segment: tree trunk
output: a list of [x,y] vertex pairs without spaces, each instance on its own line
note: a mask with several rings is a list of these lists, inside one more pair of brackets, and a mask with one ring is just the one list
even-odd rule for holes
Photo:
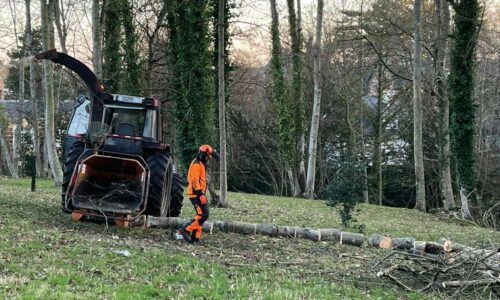
[[33,53],[31,19],[31,13],[30,6],[31,0],[25,0],[26,11],[26,25],[25,29],[26,47],[26,52],[28,57],[30,57],[29,62],[30,97],[32,104],[32,113],[33,139],[33,152],[35,156],[36,162],[36,172],[37,176],[42,176],[43,172],[43,167],[40,143],[40,137],[38,119],[38,100],[36,94],[36,86],[35,69],[35,65],[32,57]]
[[66,40],[67,38],[68,26],[66,23],[66,19],[64,10],[63,6],[64,2],[59,0],[51,0],[53,7],[54,20],[59,38],[59,42],[61,47],[62,54],[63,53],[67,54]]
[[290,106],[290,101],[287,96],[287,91],[285,86],[283,66],[281,51],[281,45],[279,31],[279,18],[275,0],[270,0],[271,4],[271,14],[272,18],[271,29],[272,48],[271,59],[271,66],[272,80],[271,95],[276,126],[279,138],[279,149],[284,161],[284,165],[282,169],[286,172],[293,195],[297,188],[293,168],[295,163],[296,143],[294,126],[291,126],[290,121],[293,117]]
[[226,140],[225,107],[225,93],[224,50],[225,20],[224,16],[225,0],[219,0],[218,25],[218,90],[219,112],[219,123],[220,145],[220,194],[217,206],[220,207],[227,207],[228,205],[226,200],[227,194],[227,165],[226,161],[227,157],[226,150]]
[[[360,38],[360,48],[361,52],[360,59],[360,74],[361,72],[360,81],[361,85],[360,108],[360,137],[362,149],[362,154],[363,176],[363,193],[364,203],[369,204],[368,181],[367,161],[366,154],[366,149],[364,127],[364,106],[365,106],[363,98],[365,93],[364,76],[363,65],[364,67],[364,47],[363,49],[364,40]],[[360,28],[360,33],[363,28],[363,9],[364,1],[362,0],[361,2],[359,22]]]
[[0,127],[0,144],[1,152],[5,162],[6,162],[7,168],[12,178],[18,178],[18,174],[16,169],[14,168],[9,151],[2,132],[2,130]]
[[425,187],[424,168],[423,154],[422,135],[422,106],[421,83],[421,58],[420,60],[421,52],[421,42],[420,38],[421,20],[420,21],[421,4],[421,0],[415,0],[414,5],[415,14],[414,27],[414,53],[413,76],[413,90],[414,112],[414,157],[416,184],[416,201],[415,208],[424,212],[426,211]]
[[104,15],[101,8],[100,4],[100,0],[92,0],[92,37],[93,43],[92,62],[95,75],[96,74],[97,78],[102,79],[102,26],[103,22],[102,18]]
[[377,66],[378,68],[378,98],[376,110],[376,116],[375,127],[376,135],[375,133],[374,155],[373,159],[374,163],[377,181],[377,191],[378,189],[377,201],[380,206],[383,202],[383,168],[382,164],[383,160],[382,157],[383,153],[382,152],[383,128],[382,123],[383,125],[383,108],[382,110],[383,102],[383,93],[384,67],[381,61],[379,61]]
[[[24,57],[19,58],[19,90],[18,99],[16,105],[16,125],[13,131],[13,137],[14,135],[12,146],[12,157],[13,167],[16,171],[17,174],[19,170],[20,151],[21,143],[21,135],[23,115],[22,112],[22,107],[24,107],[25,77],[25,63]],[[25,57],[25,45],[23,45],[21,53]]]
[[447,38],[449,30],[449,3],[445,0],[435,0],[435,13],[436,19],[435,30],[436,38],[434,50],[436,79],[435,79],[437,98],[438,96],[439,110],[439,163],[441,176],[440,180],[441,186],[441,192],[443,200],[443,206],[447,211],[455,207],[455,203],[451,181],[450,158],[449,118],[449,104],[446,85],[445,61],[447,45]]
[[317,20],[316,31],[316,39],[314,49],[314,64],[313,68],[314,86],[314,92],[313,107],[309,140],[307,179],[306,183],[305,196],[310,199],[314,198],[314,189],[316,169],[317,148],[321,103],[321,76],[320,72],[321,46],[322,22],[323,14],[323,0],[318,0]]
[[478,32],[480,24],[479,19],[479,4],[477,0],[465,0],[458,2],[453,2],[455,25],[453,35],[453,44],[450,57],[451,63],[449,78],[450,120],[450,131],[452,139],[453,154],[457,172],[457,177],[462,203],[463,218],[472,219],[468,203],[477,204],[476,191],[475,157],[474,142],[476,125],[475,115],[476,105],[474,97],[474,84],[475,54]]
[[302,195],[305,190],[305,167],[304,160],[305,144],[304,121],[304,114],[305,108],[303,96],[303,78],[302,74],[303,66],[303,59],[301,51],[302,45],[302,41],[301,34],[297,19],[301,19],[301,16],[297,17],[295,11],[295,0],[287,0],[289,16],[289,23],[291,40],[292,56],[292,74],[291,97],[290,109],[293,113],[295,141],[296,143],[295,156],[294,177],[296,178],[296,182],[294,182],[294,196],[297,197]]
[[[48,159],[54,182],[58,187],[62,182],[62,172],[57,153],[56,145],[55,132],[54,93],[52,72],[48,60],[43,60],[44,84],[44,93],[46,105],[45,106],[45,143],[47,150]],[[43,51],[47,51],[53,44],[53,31],[50,30],[49,17],[49,12],[46,0],[41,0],[42,20],[42,25],[41,29],[42,35],[42,47]]]

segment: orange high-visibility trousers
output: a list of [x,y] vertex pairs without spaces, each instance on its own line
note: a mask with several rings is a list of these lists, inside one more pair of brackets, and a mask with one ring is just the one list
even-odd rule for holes
[[209,210],[208,203],[202,204],[198,196],[194,198],[189,198],[195,208],[196,214],[192,221],[184,226],[186,231],[190,233],[193,240],[200,240],[202,233],[202,227],[204,223],[209,217]]

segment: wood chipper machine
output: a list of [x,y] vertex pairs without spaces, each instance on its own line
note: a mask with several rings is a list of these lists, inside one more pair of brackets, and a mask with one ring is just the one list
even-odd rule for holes
[[71,56],[52,50],[35,55],[36,59],[46,59],[66,67],[79,75],[88,87],[90,96],[80,96],[71,117],[64,142],[64,152],[65,160],[61,203],[63,211],[72,213],[72,218],[77,220],[84,216],[102,217],[116,220],[118,224],[126,224],[144,214],[156,216],[178,216],[182,207],[183,187],[181,179],[175,171],[173,158],[170,152],[170,147],[162,141],[162,119],[160,103],[157,99],[107,93],[93,72],[84,64]]

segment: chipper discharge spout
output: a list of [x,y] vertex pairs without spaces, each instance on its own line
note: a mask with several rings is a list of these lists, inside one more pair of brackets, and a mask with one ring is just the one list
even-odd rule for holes
[[141,157],[133,158],[95,154],[81,161],[75,171],[73,182],[69,185],[66,202],[71,204],[77,210],[91,211],[95,213],[104,216],[110,215],[116,218],[122,215],[132,219],[142,213],[146,209],[148,192],[149,178],[149,170]]

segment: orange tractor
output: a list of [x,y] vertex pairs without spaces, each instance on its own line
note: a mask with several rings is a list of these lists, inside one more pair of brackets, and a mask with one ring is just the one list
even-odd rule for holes
[[158,216],[179,216],[183,199],[183,185],[180,177],[176,172],[169,145],[162,142],[162,116],[158,99],[106,93],[94,73],[83,63],[72,57],[53,49],[36,55],[36,59],[47,59],[66,67],[78,74],[88,87],[90,97],[84,96],[80,97],[71,117],[64,143],[65,160],[61,202],[63,211],[70,212],[75,220],[85,216],[103,217],[116,220],[120,223],[128,222],[143,214]]

